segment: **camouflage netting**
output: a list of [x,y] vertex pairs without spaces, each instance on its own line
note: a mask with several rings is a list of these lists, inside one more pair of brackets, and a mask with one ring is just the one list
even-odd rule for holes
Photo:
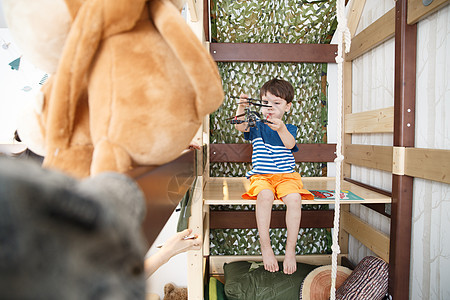
[[[210,117],[210,143],[245,143],[243,135],[224,119],[233,117],[237,108],[236,99],[230,98],[245,93],[254,98],[259,98],[259,89],[263,83],[275,77],[290,81],[295,90],[295,97],[291,111],[285,121],[298,127],[297,143],[327,143],[326,131],[327,119],[326,74],[328,65],[312,63],[269,63],[247,62],[218,63],[225,94],[224,104]],[[294,1],[290,0],[280,1],[254,1],[212,0],[211,5],[211,42],[244,43],[329,43],[336,26],[335,1]],[[211,255],[260,255],[257,229],[244,230],[211,230]],[[300,229],[297,254],[331,253],[330,232],[324,229]],[[210,163],[210,177],[242,177],[251,167],[251,163]],[[298,163],[296,169],[302,176],[312,177],[317,176],[326,176],[326,163]],[[276,255],[283,255],[287,229],[271,229],[272,244]],[[254,206],[219,206],[211,209],[254,209]],[[328,209],[328,205],[304,205],[302,209]],[[285,209],[285,206],[277,206],[273,209]]]

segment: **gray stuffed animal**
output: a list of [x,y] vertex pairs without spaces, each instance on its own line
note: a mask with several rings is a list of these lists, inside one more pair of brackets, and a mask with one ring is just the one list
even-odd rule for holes
[[52,170],[46,170],[30,161],[17,160],[0,157],[0,299],[145,299],[145,276],[143,270],[143,262],[147,245],[140,226],[145,213],[144,199],[142,193],[134,181],[122,174],[114,173],[104,173],[95,177],[81,181]]

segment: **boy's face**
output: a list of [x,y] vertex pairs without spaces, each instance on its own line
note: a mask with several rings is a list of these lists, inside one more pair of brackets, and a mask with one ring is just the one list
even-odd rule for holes
[[283,118],[284,113],[289,111],[292,103],[288,103],[285,99],[275,96],[269,92],[267,92],[266,95],[262,95],[262,104],[269,105],[272,107],[263,107],[261,108],[261,112],[266,119],[268,118],[272,118],[281,119]]

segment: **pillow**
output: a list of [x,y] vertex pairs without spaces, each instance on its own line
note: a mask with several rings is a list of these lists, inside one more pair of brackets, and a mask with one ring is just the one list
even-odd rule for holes
[[211,276],[209,283],[209,300],[223,300],[227,299],[225,295],[224,288],[224,284],[216,278],[212,277]]
[[[262,263],[257,263],[244,261],[224,263],[225,285],[225,292],[227,299],[232,300],[282,300],[298,299],[300,286],[303,280],[310,271],[317,267],[312,265],[297,263],[297,271],[290,275],[285,274],[281,271],[272,273],[265,270]],[[280,262],[278,267],[282,270],[282,263]]]
[[352,273],[336,291],[336,299],[343,300],[351,299],[366,300],[381,300],[388,293],[388,264],[380,258],[372,256],[367,256],[361,260]]
[[[331,279],[331,275],[332,265],[325,265],[327,266],[322,266],[315,269],[306,276],[301,286],[300,291],[300,300],[328,300],[330,297]],[[336,287],[340,286],[352,272],[352,270],[348,268],[341,266],[337,266],[336,281]]]

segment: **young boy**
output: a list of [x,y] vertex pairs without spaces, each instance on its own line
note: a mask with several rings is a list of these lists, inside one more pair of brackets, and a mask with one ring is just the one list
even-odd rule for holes
[[[295,251],[300,224],[301,214],[301,199],[313,199],[313,195],[308,191],[304,189],[299,173],[294,172],[295,160],[292,153],[298,151],[295,140],[297,127],[290,124],[284,124],[283,119],[284,114],[290,110],[294,94],[294,90],[291,84],[285,80],[273,79],[264,84],[260,90],[260,96],[263,104],[271,106],[261,108],[261,113],[270,123],[257,122],[255,127],[248,127],[247,123],[235,124],[236,129],[244,133],[244,139],[252,141],[253,150],[252,157],[252,170],[245,175],[251,180],[249,191],[241,196],[245,199],[256,199],[256,218],[264,266],[267,271],[274,272],[279,271],[278,263],[272,249],[269,233],[272,205],[275,198],[283,201],[287,208],[286,215],[287,237],[285,249],[285,257],[283,263],[283,272],[290,275],[296,271],[296,265]],[[242,93],[236,115],[244,113],[247,104],[248,95]]]

